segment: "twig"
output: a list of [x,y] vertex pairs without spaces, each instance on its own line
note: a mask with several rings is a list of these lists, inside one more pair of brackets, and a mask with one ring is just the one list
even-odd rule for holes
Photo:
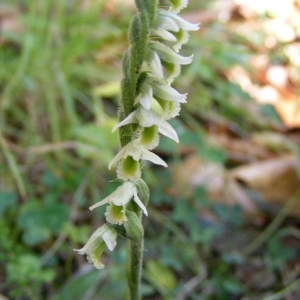
[[3,153],[6,160],[13,176],[16,182],[16,185],[22,197],[25,198],[26,196],[26,192],[25,185],[23,180],[19,169],[16,161],[14,157],[8,148],[6,142],[0,132],[0,148],[2,148]]
[[284,296],[287,296],[291,294],[294,290],[299,289],[300,285],[300,278],[298,278],[288,285],[288,286],[272,295],[264,297],[262,300],[279,300],[284,298]]
[[242,251],[244,255],[249,255],[262,245],[274,232],[281,224],[294,206],[300,199],[300,188],[294,195],[294,196],[289,199],[279,213],[275,218],[263,232],[255,239]]
[[187,282],[184,285],[181,292],[177,295],[176,300],[185,300],[199,285],[206,277],[207,276],[207,272],[206,268],[203,268],[202,270],[202,274],[200,274],[192,278]]

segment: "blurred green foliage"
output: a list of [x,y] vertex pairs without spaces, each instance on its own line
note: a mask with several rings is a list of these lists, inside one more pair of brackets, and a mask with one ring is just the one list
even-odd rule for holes
[[[62,0],[58,1],[4,0],[0,7],[13,12],[11,20],[19,25],[18,30],[4,31],[2,37],[5,41],[0,46],[0,88],[1,92],[0,113],[0,146],[1,150],[0,185],[0,293],[12,299],[28,299],[79,300],[83,299],[122,300],[126,291],[126,247],[122,239],[103,271],[96,271],[86,264],[84,258],[74,255],[72,250],[84,243],[94,228],[102,222],[102,211],[90,214],[86,208],[111,190],[116,182],[109,182],[113,175],[105,169],[118,146],[118,137],[110,131],[116,121],[122,53],[127,46],[127,27],[133,11],[123,4],[118,10],[110,11],[106,1],[79,1]],[[240,207],[211,202],[204,188],[196,189],[192,196],[172,195],[166,189],[173,185],[170,171],[152,168],[145,172],[151,187],[151,216],[145,220],[146,236],[145,266],[143,291],[145,299],[212,299],[239,299],[244,295],[261,297],[266,293],[281,287],[288,263],[297,255],[290,245],[283,245],[286,232],[283,228],[266,242],[264,252],[249,258],[239,251],[259,230],[246,224]],[[194,63],[184,70],[184,75],[175,83],[183,90],[189,90],[190,100],[183,110],[181,118],[173,123],[180,133],[181,146],[162,138],[159,149],[170,163],[181,161],[180,147],[191,147],[203,160],[224,165],[228,159],[225,151],[208,143],[205,124],[210,118],[228,126],[241,137],[254,130],[259,130],[278,125],[278,119],[271,106],[259,106],[236,84],[228,82],[223,71],[235,65],[243,65],[246,69],[251,50],[244,44],[254,42],[235,33],[218,21],[214,21],[198,34],[194,35],[188,51],[196,53]],[[196,10],[207,6],[211,7],[219,1],[203,4],[193,1],[191,8]],[[256,274],[261,274],[268,279],[264,286],[254,283]],[[199,213],[208,210],[208,215]]]

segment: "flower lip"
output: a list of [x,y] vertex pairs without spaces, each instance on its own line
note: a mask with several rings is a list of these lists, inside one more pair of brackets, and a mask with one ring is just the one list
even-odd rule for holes
[[126,212],[125,207],[113,205],[114,204],[111,204],[107,206],[105,214],[106,220],[111,224],[122,225],[127,222]]
[[130,156],[127,156],[118,163],[117,170],[117,177],[124,180],[136,180],[140,178],[141,176],[141,170],[139,161],[138,161],[134,159]]
[[175,12],[177,13],[181,11],[183,9],[187,7],[189,1],[187,0],[170,0],[171,4],[171,5],[170,9]]

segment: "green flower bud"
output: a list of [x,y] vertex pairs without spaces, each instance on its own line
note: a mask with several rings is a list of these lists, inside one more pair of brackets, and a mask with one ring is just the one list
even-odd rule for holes
[[138,195],[141,201],[146,205],[148,204],[150,196],[150,194],[148,186],[143,179],[140,179],[136,181],[136,186],[138,191]]
[[143,238],[144,232],[143,226],[141,222],[141,220],[135,212],[127,210],[127,221],[124,225],[126,230],[127,237],[133,240],[137,241]]

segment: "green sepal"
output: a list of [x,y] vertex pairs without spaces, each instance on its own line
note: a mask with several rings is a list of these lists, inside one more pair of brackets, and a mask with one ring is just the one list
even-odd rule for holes
[[145,206],[149,203],[150,195],[149,187],[148,186],[143,179],[138,179],[135,183],[138,191],[138,195],[141,200],[145,205]]
[[124,74],[127,76],[129,76],[128,72],[130,68],[130,51],[128,50],[124,53],[123,57],[122,62],[123,75]]
[[148,13],[148,1],[150,0],[135,0],[136,7],[137,7],[140,12],[144,13]]
[[130,51],[131,57],[131,63],[130,74],[138,74],[139,72],[145,56],[146,48],[148,44],[148,36],[149,34],[147,18],[143,15],[142,14],[138,14],[133,18],[130,29],[129,34],[129,40],[132,45],[132,47]]
[[149,20],[150,24],[150,26],[152,26],[155,20],[157,14],[158,0],[148,0],[144,2],[146,2],[146,3],[148,15]]
[[127,237],[132,240],[137,241],[141,240],[143,238],[144,232],[143,226],[141,220],[141,218],[134,212],[129,210],[128,209],[126,213],[128,220],[124,225],[126,232]]

